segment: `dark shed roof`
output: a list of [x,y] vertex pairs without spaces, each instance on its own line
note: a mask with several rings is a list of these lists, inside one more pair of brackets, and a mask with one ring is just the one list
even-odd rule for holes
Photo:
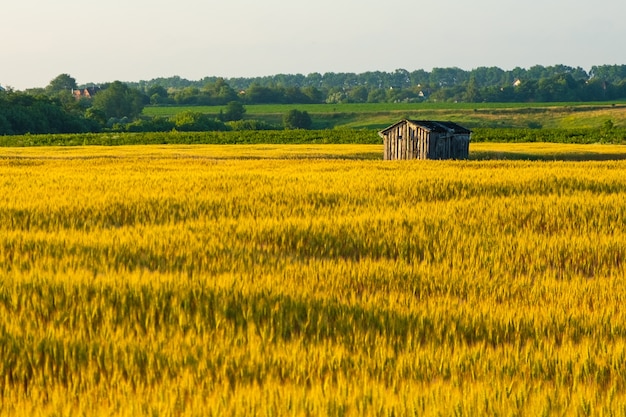
[[410,122],[431,131],[440,132],[446,132],[452,130],[456,134],[470,134],[471,131],[453,122],[447,121],[434,121],[412,120],[407,120]]
[[401,124],[407,122],[419,126],[424,129],[429,131],[440,132],[444,133],[452,130],[454,134],[471,134],[471,130],[465,128],[453,122],[447,121],[419,120],[402,120],[386,128],[379,132],[381,136],[392,129]]

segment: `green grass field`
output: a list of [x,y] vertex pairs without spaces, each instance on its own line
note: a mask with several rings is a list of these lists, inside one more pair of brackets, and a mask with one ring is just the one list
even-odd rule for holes
[[[402,118],[449,120],[464,124],[471,128],[483,127],[516,128],[540,127],[551,128],[592,128],[601,126],[608,120],[612,120],[616,127],[626,127],[626,102],[605,103],[591,103],[375,103],[353,104],[305,104],[252,105],[246,106],[246,118],[263,120],[272,123],[281,124],[283,115],[294,108],[308,112],[312,117],[315,129],[339,128],[370,129],[380,129]],[[194,111],[217,116],[224,106],[164,106],[162,107],[147,107],[144,111],[144,115],[168,117],[183,111]]]

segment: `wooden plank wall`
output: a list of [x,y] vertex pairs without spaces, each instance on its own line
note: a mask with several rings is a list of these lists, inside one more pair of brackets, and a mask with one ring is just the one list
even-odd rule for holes
[[403,123],[388,132],[384,137],[384,160],[411,159],[467,159],[469,154],[469,149],[470,135],[455,135],[451,133],[446,133],[430,132],[417,126],[411,125],[408,123]]
[[384,149],[384,160],[411,159],[428,159],[430,155],[430,141],[429,132],[418,127],[411,126],[408,124],[403,124],[388,132],[385,138]]
[[388,132],[384,139],[384,159],[387,160],[408,159],[410,157],[409,138],[409,129],[407,123],[398,126]]
[[383,138],[383,160],[387,160],[387,137],[383,135],[381,135]]
[[400,150],[400,159],[408,159],[407,156],[408,144],[409,140],[409,136],[408,132],[409,128],[408,123],[405,123],[402,127],[402,137],[400,142],[399,140]]
[[418,159],[424,160],[429,158],[430,152],[430,133],[425,130],[420,128],[418,131],[419,132],[418,137],[418,148],[419,150],[418,155]]

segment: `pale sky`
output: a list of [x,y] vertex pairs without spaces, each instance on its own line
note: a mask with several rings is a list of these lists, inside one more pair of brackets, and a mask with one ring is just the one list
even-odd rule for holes
[[45,86],[60,73],[70,74],[78,83],[145,80],[176,75],[196,81],[206,76],[247,77],[281,74],[340,72],[393,71],[399,68],[411,71],[436,67],[457,67],[467,70],[483,66],[495,66],[507,70],[517,67],[563,64],[588,70],[594,65],[626,64],[626,0],[597,0],[590,2],[575,0],[383,0],[6,0],[0,9],[0,85],[21,89]]

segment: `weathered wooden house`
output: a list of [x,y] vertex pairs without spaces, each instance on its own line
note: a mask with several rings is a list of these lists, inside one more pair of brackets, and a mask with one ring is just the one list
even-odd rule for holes
[[384,142],[384,160],[409,159],[467,159],[469,154],[469,147],[471,131],[453,122],[441,121],[428,121],[402,120],[379,132]]

